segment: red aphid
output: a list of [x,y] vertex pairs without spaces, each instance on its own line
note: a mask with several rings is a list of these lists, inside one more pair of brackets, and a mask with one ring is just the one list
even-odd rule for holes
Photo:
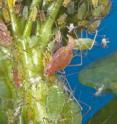
[[7,30],[7,26],[3,23],[5,22],[0,21],[0,31],[6,32]]
[[0,44],[2,45],[9,46],[12,42],[12,38],[9,31],[8,32],[7,26],[3,23],[5,22],[0,21]]
[[59,48],[52,57],[52,58],[46,67],[44,71],[44,72],[47,76],[51,76],[52,75],[56,72],[62,69],[63,69],[70,63],[73,56],[73,51],[72,51],[75,45],[74,39],[70,36],[68,34],[68,42],[67,46]]
[[15,66],[13,69],[13,80],[17,88],[21,87],[22,83],[22,81],[19,74],[18,70]]

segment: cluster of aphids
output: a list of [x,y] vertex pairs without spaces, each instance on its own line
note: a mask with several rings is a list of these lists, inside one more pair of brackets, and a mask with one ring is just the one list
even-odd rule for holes
[[[68,39],[67,44],[66,46],[61,46],[62,38],[62,36],[60,30],[56,33],[54,41],[55,45],[54,43],[54,49],[52,50],[53,54],[53,55],[50,61],[49,61],[47,66],[46,66],[44,71],[45,75],[50,76],[54,74],[56,72],[60,70],[62,70],[70,63],[73,56],[73,49],[75,48],[77,39],[73,38],[70,34],[75,30],[75,26],[72,24],[69,26],[67,26],[68,31],[67,38]],[[78,64],[77,63],[77,67],[79,64],[79,67],[82,63]],[[74,33],[76,34],[75,31]]]
[[11,45],[12,41],[12,37],[9,30],[8,29],[6,25],[3,21],[0,21],[0,45],[7,46]]
[[[82,51],[81,52],[81,54],[83,50],[88,49],[92,49],[93,45],[94,46],[96,40],[97,34],[98,36],[98,31],[96,30],[95,36],[93,40],[92,40],[89,38],[78,38],[77,36],[77,32],[76,34],[75,30],[77,27],[76,28],[73,24],[69,24],[71,25],[67,26],[68,32],[67,37],[68,39],[67,44],[66,46],[62,46],[61,44],[62,40],[62,36],[60,30],[56,33],[54,41],[55,45],[54,43],[54,48],[52,49],[52,53],[53,53],[52,57],[45,68],[44,73],[46,74],[44,75],[50,76],[56,73],[57,71],[64,70],[64,69],[71,61],[73,57],[73,49],[75,49],[77,45],[78,49],[78,50]],[[101,43],[102,47],[105,48],[107,47],[107,43],[108,43],[107,39],[104,37],[103,36]],[[73,66],[81,66],[82,64],[82,53],[81,55],[81,62],[80,64],[72,65]],[[69,34],[73,34],[73,31],[76,36],[76,40],[72,35]],[[89,44],[91,45],[88,45]]]

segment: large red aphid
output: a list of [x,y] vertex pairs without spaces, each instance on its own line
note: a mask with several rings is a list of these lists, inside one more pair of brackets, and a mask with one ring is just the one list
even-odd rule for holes
[[75,45],[74,39],[70,36],[68,34],[68,42],[67,46],[59,48],[52,57],[52,58],[46,67],[44,71],[45,74],[49,76],[53,75],[54,73],[62,69],[63,69],[70,63],[73,56],[73,51],[72,51]]

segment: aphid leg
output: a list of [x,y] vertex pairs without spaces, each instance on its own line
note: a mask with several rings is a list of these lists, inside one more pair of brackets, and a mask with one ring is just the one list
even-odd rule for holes
[[[81,51],[75,50],[77,51],[73,51],[73,58],[77,57],[81,57],[81,52],[80,54],[78,53],[82,51],[80,50]],[[88,54],[88,50],[83,50],[82,53],[82,57],[86,57]]]
[[[100,39],[104,38],[104,35],[100,34],[99,35],[99,31],[98,29],[98,33],[96,37],[96,38]],[[99,43],[95,40],[93,44],[91,45],[93,46],[100,47],[100,43]],[[94,33],[89,34],[89,37],[92,36],[90,37],[94,36],[95,38],[96,32],[92,32]],[[90,49],[92,48],[91,46]]]
[[66,75],[63,76],[66,86],[65,84],[64,90],[68,93],[69,93],[71,98],[80,106],[81,110],[82,110],[82,109],[81,105],[80,105],[78,100],[75,98],[74,93],[67,79]]
[[[74,33],[77,39],[78,39],[78,35],[76,31],[74,29]],[[81,32],[81,34],[82,34],[82,33]]]
[[86,31],[86,38],[88,38],[88,31]]
[[95,44],[98,33],[98,30],[96,30],[95,34],[92,45],[91,46],[89,49],[89,50],[92,49],[92,48],[94,45]]
[[[84,102],[79,99],[76,99],[75,95],[74,97],[74,92],[76,91],[73,91],[67,79],[68,75],[67,74],[67,78],[65,72],[63,69],[65,75],[62,75],[64,79],[64,84],[67,84],[63,86],[65,87],[64,88],[65,92],[69,93],[71,98],[80,106],[81,111],[83,111],[83,107],[79,104],[81,104],[85,105],[88,109],[83,115],[84,116],[88,114],[91,110],[92,109],[91,106]],[[63,80],[62,79],[62,81],[63,81]]]
[[[80,63],[78,64],[73,64],[67,65],[72,67],[75,66],[81,66],[83,63],[83,58],[82,51],[80,51]],[[75,55],[75,57],[76,57],[76,56]]]
[[81,105],[80,104],[80,103],[86,106],[88,109],[83,115],[84,116],[88,114],[91,110],[92,109],[91,106],[84,102],[79,99],[77,100],[75,96],[74,95],[75,90],[73,93],[73,91],[66,77],[67,76],[64,76],[66,83],[67,87],[66,85],[67,91],[70,95],[72,99],[73,97],[73,99],[80,107],[81,111],[83,111],[83,109]]
[[83,30],[81,30],[81,38],[83,38]]
[[57,72],[61,74],[64,75],[65,75],[65,71],[64,70],[61,70]]
[[[83,108],[81,104],[85,105],[89,109],[83,114],[83,116],[87,115],[91,111],[91,106],[86,103],[80,100],[80,98],[77,100],[76,97],[73,95],[73,91],[72,90],[71,87],[70,87],[70,91],[69,91],[71,94],[73,98],[77,102],[77,104],[79,104],[80,105],[81,111],[83,111]],[[68,82],[69,83],[69,82]],[[70,85],[69,86],[70,86]]]
[[70,85],[68,80],[67,79],[65,75],[64,78],[66,83],[65,90],[69,93],[71,98],[80,106],[81,112],[83,109],[79,102],[80,102],[79,99],[78,101],[74,95],[74,92],[76,91],[73,91]]

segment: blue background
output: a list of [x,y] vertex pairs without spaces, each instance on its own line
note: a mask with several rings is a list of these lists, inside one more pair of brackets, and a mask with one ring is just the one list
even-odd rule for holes
[[[97,59],[102,58],[103,58],[103,56],[107,55],[112,52],[117,51],[117,0],[113,0],[112,3],[112,7],[111,11],[107,17],[105,18],[104,18],[98,31],[99,31],[99,35],[107,35],[105,36],[109,39],[110,43],[108,44],[108,48],[105,48],[105,49],[100,46],[100,44],[102,37],[98,36],[97,39],[97,46],[95,46],[92,50],[88,51],[87,56],[86,55],[83,59],[83,65],[80,67],[68,67],[65,69],[67,74],[71,73],[73,72],[74,74],[70,76],[67,77],[68,80],[71,87],[73,91],[75,96],[83,108],[82,112],[83,118],[82,124],[87,124],[87,120],[88,120],[98,111],[103,107],[112,99],[114,95],[110,93],[107,93],[96,97],[94,94],[96,91],[95,89],[88,87],[85,86],[81,84],[78,80],[78,73],[75,72],[79,72],[83,67],[88,65],[90,63],[97,60]],[[79,57],[78,57],[71,62],[73,63],[78,63],[79,61]],[[91,107],[91,109],[88,113],[89,107]]]

